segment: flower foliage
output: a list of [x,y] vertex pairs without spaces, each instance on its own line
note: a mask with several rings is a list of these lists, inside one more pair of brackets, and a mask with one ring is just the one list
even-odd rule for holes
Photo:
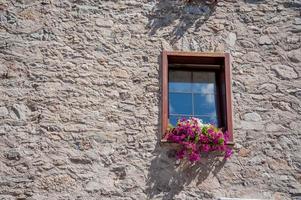
[[217,151],[224,152],[225,158],[231,157],[232,153],[232,149],[227,146],[227,143],[229,139],[229,135],[228,132],[224,132],[218,128],[211,124],[203,124],[201,120],[197,118],[191,118],[187,119],[183,118],[177,122],[176,127],[171,127],[167,130],[165,138],[169,141],[175,143],[180,144],[181,148],[176,154],[177,159],[182,159],[187,158],[190,162],[195,162],[200,160],[200,152],[210,152]]

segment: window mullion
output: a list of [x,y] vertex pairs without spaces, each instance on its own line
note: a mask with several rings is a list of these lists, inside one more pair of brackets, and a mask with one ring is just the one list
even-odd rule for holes
[[194,103],[194,98],[193,83],[193,72],[191,72],[191,88],[192,102],[192,116],[194,116],[194,112],[195,106],[194,105],[195,101]]

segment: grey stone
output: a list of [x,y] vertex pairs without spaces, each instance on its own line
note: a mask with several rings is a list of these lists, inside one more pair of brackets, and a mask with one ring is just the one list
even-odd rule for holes
[[279,32],[279,28],[278,27],[272,26],[273,27],[269,27],[265,29],[264,29],[263,33],[268,34],[275,34]]
[[20,160],[21,156],[21,154],[16,149],[12,149],[10,150],[5,153],[5,157],[10,160]]
[[0,117],[4,117],[8,115],[9,113],[6,107],[0,107]]
[[113,149],[112,145],[108,144],[107,145],[103,145],[99,153],[100,153],[101,156],[106,156],[110,155],[114,153],[114,147]]
[[273,93],[277,91],[277,86],[274,84],[270,83],[267,83],[260,85],[258,89],[260,91],[263,93],[267,93],[268,92]]
[[92,162],[89,158],[78,156],[73,156],[69,158],[71,162],[78,164],[91,164]]
[[172,47],[170,45],[166,40],[162,39],[162,49],[172,51]]
[[126,175],[126,171],[125,167],[121,166],[117,166],[119,167],[114,167],[111,171],[115,173],[115,174],[118,178],[119,179],[123,180],[124,178],[125,180]]
[[272,65],[271,68],[272,70],[276,72],[276,73],[280,78],[287,79],[293,79],[298,77],[297,73],[295,71],[292,67],[285,65],[277,64],[279,65]]
[[100,18],[95,20],[97,21],[95,22],[97,26],[101,27],[108,28],[112,27],[114,23],[113,22],[111,19]]
[[292,25],[291,32],[296,33],[300,33],[301,31],[301,25],[294,25],[293,27]]
[[262,45],[268,45],[272,44],[272,41],[269,36],[265,35],[263,37],[262,35],[259,39],[259,44]]
[[260,199],[248,198],[234,198],[220,197],[222,198],[218,198],[218,200],[262,200],[264,199]]
[[275,132],[284,130],[284,127],[279,124],[272,123],[268,123],[270,124],[266,125],[266,131],[271,132]]
[[301,25],[301,18],[299,17],[300,18],[295,18],[293,24],[297,25]]
[[240,43],[242,47],[247,48],[253,48],[255,45],[250,41],[245,40],[241,40]]
[[298,43],[300,40],[300,38],[296,36],[291,36],[287,37],[286,41],[287,39],[287,43],[292,44],[298,44]]
[[255,52],[248,52],[244,57],[247,61],[251,62],[258,63],[262,61],[262,59],[259,53]]
[[226,41],[229,46],[234,46],[236,42],[236,34],[234,33],[229,33],[228,37]]
[[301,99],[301,90],[294,92],[294,94],[297,98]]
[[[100,192],[103,194],[109,194],[114,191],[115,188],[114,183],[113,179],[112,181],[112,176],[108,177],[108,175],[112,175],[108,173],[106,177],[103,173],[100,173],[101,177],[103,175],[105,176],[98,178],[94,178],[93,180],[89,181],[85,187],[85,189],[86,191],[91,193]],[[117,189],[115,191],[116,192],[119,190]]]
[[301,123],[300,123],[293,121],[289,124],[289,125],[292,130],[297,130],[295,131],[300,130],[301,130]]
[[297,49],[299,50],[294,50],[289,52],[288,55],[288,56],[292,62],[297,63],[301,62],[301,49]]
[[256,121],[254,122],[262,121],[262,120],[261,116],[257,113],[255,112],[251,112],[253,113],[246,113],[243,118],[245,119],[243,120],[250,121]]
[[88,183],[85,188],[86,191],[89,192],[97,192],[101,189],[101,185],[97,182],[92,181],[88,182]]
[[14,104],[11,108],[11,117],[15,118],[13,119],[22,120],[26,120],[27,111],[28,111],[27,107],[23,104]]
[[129,76],[128,72],[126,70],[120,69],[114,69],[116,70],[112,71],[112,75],[113,77],[122,78],[128,78]]
[[264,125],[260,122],[248,121],[241,121],[239,125],[239,127],[243,130],[257,130],[259,131],[264,129]]

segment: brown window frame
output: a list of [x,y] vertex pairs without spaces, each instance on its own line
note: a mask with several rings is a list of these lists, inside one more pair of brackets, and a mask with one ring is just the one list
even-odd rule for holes
[[[220,91],[218,100],[220,105],[222,105],[218,112],[220,118],[223,118],[222,125],[224,126],[220,127],[225,131],[228,131],[230,136],[228,145],[234,144],[233,131],[232,101],[232,92],[231,83],[232,75],[230,59],[230,53],[216,53],[194,52],[185,52],[167,51],[163,51],[162,54],[161,77],[161,102],[162,106],[161,115],[161,127],[162,137],[163,137],[168,127],[168,123],[169,119],[168,112],[169,103],[168,98],[168,79],[169,65],[181,65],[181,68],[196,69],[203,71],[210,70],[214,70],[218,72],[219,79],[217,81],[217,88],[224,88],[224,91]],[[222,95],[222,92],[226,93],[224,98]],[[163,139],[161,142],[165,142]]]

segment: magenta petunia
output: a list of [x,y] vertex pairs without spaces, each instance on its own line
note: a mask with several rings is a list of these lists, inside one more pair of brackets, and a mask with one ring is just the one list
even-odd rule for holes
[[196,162],[200,160],[200,152],[206,152],[219,151],[225,153],[225,158],[229,158],[233,154],[232,149],[227,146],[227,143],[229,139],[229,135],[228,132],[223,133],[222,131],[211,124],[203,124],[202,120],[195,118],[191,118],[187,119],[183,118],[183,119],[179,120],[176,127],[172,128],[168,130],[165,137],[169,141],[179,144],[181,148],[176,154],[177,159],[182,159],[187,158],[191,162]]
[[200,159],[200,155],[198,153],[194,152],[192,152],[189,156],[189,161],[194,162],[201,160]]
[[228,148],[226,149],[225,158],[228,158],[233,154],[232,149]]
[[206,144],[202,145],[202,151],[207,152],[211,151],[210,150],[210,146],[211,145]]

